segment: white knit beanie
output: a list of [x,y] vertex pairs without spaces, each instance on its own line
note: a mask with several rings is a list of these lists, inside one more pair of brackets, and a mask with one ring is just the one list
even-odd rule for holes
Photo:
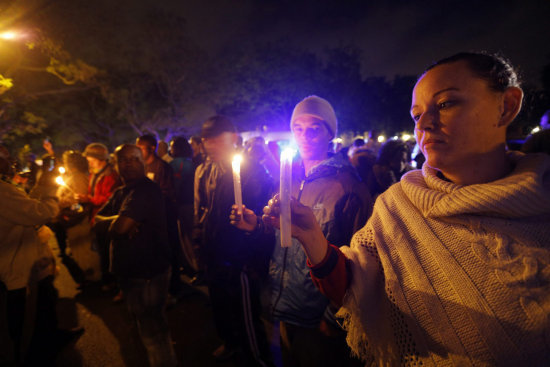
[[315,117],[325,122],[326,125],[333,138],[336,136],[338,123],[334,110],[330,103],[326,99],[313,95],[307,97],[296,105],[293,111],[290,123],[292,129],[292,123],[302,116],[310,116]]

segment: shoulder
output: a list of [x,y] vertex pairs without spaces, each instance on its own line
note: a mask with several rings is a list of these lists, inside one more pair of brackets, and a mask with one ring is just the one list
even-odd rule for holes
[[0,194],[1,196],[10,197],[16,197],[27,198],[27,196],[25,192],[19,189],[14,185],[4,181],[0,180]]

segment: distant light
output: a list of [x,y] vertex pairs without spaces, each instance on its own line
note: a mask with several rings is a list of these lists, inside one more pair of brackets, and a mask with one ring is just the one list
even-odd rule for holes
[[62,177],[61,176],[57,176],[59,177],[56,177],[55,182],[59,185],[64,186],[66,185]]
[[535,127],[531,132],[531,134],[533,134],[539,132],[541,130],[539,126]]
[[13,40],[17,38],[18,38],[18,34],[15,32],[11,31],[8,31],[0,33],[0,38],[6,40]]
[[381,135],[379,137],[378,135],[377,141],[380,143],[384,142],[386,140],[385,136]]
[[391,140],[398,140],[399,139],[398,136],[393,136],[392,135]]
[[338,144],[343,142],[342,138],[335,138],[333,141]]
[[60,174],[64,174],[66,171],[64,167],[60,166],[58,169],[58,170]]
[[403,141],[407,141],[411,139],[411,135],[407,134],[403,134],[401,138]]

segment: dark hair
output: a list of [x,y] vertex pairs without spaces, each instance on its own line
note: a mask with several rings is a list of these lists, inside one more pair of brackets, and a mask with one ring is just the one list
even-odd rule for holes
[[202,125],[201,134],[201,138],[209,138],[218,136],[225,132],[236,133],[237,131],[231,120],[224,116],[217,115],[207,119]]
[[69,169],[78,171],[82,173],[88,173],[88,163],[86,159],[80,152],[72,150],[68,150],[63,153],[62,157],[63,161],[67,163]]
[[157,141],[155,137],[153,135],[149,134],[145,134],[145,135],[140,136],[137,140],[141,142],[144,142],[151,146],[155,148],[156,151],[157,145]]
[[520,81],[517,73],[509,61],[500,55],[483,52],[462,52],[442,59],[434,63],[424,70],[421,76],[430,70],[440,65],[463,61],[467,63],[470,70],[478,77],[486,81],[491,89],[499,92],[503,92],[510,87],[520,87]]
[[376,163],[382,165],[389,165],[395,155],[395,154],[403,152],[410,154],[410,150],[408,146],[404,141],[397,139],[392,139],[383,144],[380,149],[377,158]]
[[191,147],[189,143],[185,137],[179,136],[172,139],[172,147],[174,155],[174,157],[183,157],[188,158],[192,157],[193,152]]
[[364,139],[360,138],[356,138],[353,142],[352,146],[353,145],[355,147],[360,147],[364,145],[365,145],[365,143]]

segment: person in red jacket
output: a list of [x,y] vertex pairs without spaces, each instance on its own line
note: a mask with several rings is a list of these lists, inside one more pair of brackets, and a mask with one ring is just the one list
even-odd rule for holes
[[109,152],[107,147],[100,143],[91,143],[85,149],[83,155],[87,158],[90,175],[87,195],[76,195],[78,202],[90,208],[90,221],[93,227],[95,234],[97,248],[100,258],[100,263],[102,275],[102,279],[107,289],[111,288],[115,281],[109,271],[109,248],[110,240],[108,236],[108,226],[100,224],[94,227],[95,217],[97,213],[109,199],[114,191],[120,184],[119,176],[115,169],[109,162]]
[[90,204],[91,208],[91,214],[90,218],[92,223],[96,214],[99,210],[107,201],[113,192],[120,184],[119,176],[116,171],[109,163],[109,153],[107,147],[100,143],[91,143],[86,148],[83,154],[86,157],[91,175],[89,180],[88,193],[85,195],[76,194],[79,203]]

